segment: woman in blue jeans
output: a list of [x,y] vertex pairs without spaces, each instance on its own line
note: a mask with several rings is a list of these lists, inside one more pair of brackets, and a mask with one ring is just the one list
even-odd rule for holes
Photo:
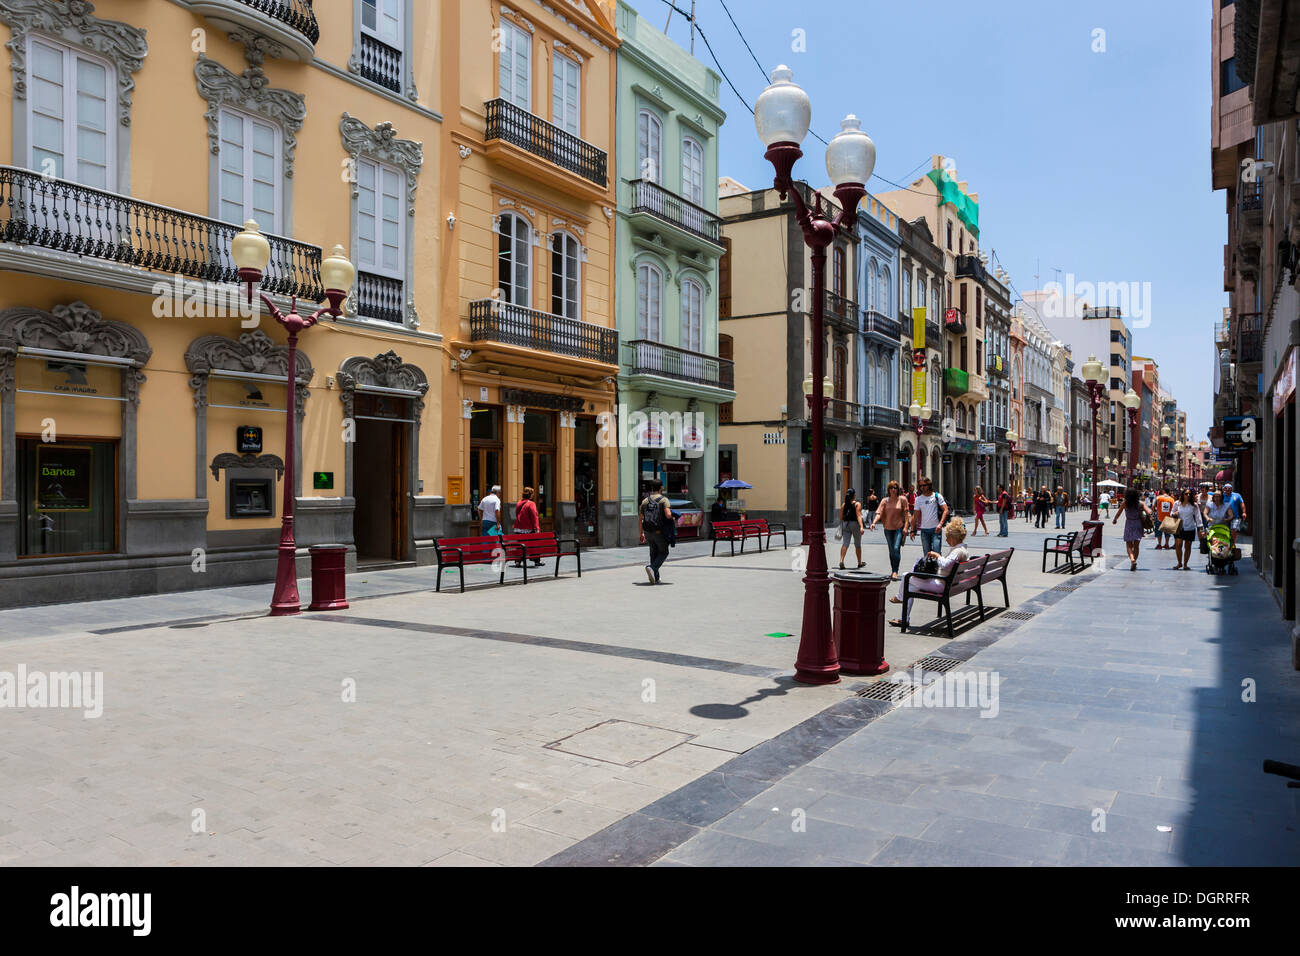
[[910,511],[907,498],[901,494],[901,489],[898,481],[890,481],[887,488],[887,495],[881,501],[872,518],[868,531],[872,530],[878,522],[882,524],[889,551],[891,567],[891,580],[898,580],[898,574],[901,558],[901,549]]

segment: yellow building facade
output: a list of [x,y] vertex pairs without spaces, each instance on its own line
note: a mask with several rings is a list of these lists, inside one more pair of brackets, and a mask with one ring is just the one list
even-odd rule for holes
[[618,363],[612,267],[615,233],[615,90],[618,44],[611,3],[582,0],[566,3],[453,0],[442,4],[441,74],[447,114],[441,159],[444,248],[440,299],[441,329],[447,348],[441,385],[443,468],[451,528],[478,534],[477,502],[499,484],[509,523],[524,487],[533,488],[543,528],[593,544],[615,544],[618,520],[616,390]]
[[[232,0],[0,0],[1,129],[12,130],[0,158],[0,605],[114,596],[273,578],[285,466],[286,415],[297,415],[296,482],[298,544],[344,542],[355,562],[423,562],[444,526],[444,375],[449,356],[440,310],[450,234],[444,223],[441,101],[448,72],[440,42],[444,5],[400,0],[264,5]],[[250,218],[270,237],[271,259],[261,286],[285,312],[295,295],[303,312],[323,299],[319,262],[337,242],[357,267],[357,281],[338,321],[326,319],[300,337],[295,394],[288,395],[284,331],[264,310],[241,299],[230,251],[231,238]]]

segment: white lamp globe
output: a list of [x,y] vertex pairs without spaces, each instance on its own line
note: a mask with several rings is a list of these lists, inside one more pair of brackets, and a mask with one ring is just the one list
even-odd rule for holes
[[921,407],[918,403],[913,403],[908,407],[909,416],[914,420],[920,418],[921,414]]
[[860,129],[861,123],[855,115],[850,114],[842,120],[840,132],[833,137],[826,149],[826,168],[831,181],[835,186],[851,183],[865,186],[874,168],[876,154],[874,143],[868,135]]
[[754,113],[757,133],[764,145],[769,147],[777,143],[801,143],[807,134],[811,118],[811,103],[806,93],[792,81],[793,73],[786,65],[780,65],[770,73],[771,84],[760,94],[755,103]]

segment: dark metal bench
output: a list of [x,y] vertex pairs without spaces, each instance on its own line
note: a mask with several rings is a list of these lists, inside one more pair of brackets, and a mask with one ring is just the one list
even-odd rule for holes
[[1067,557],[1067,570],[1074,571],[1072,556],[1073,552],[1079,550],[1080,542],[1084,532],[1080,531],[1070,532],[1071,533],[1046,538],[1043,545],[1042,562],[1042,571],[1046,573],[1046,560],[1049,554],[1053,555],[1054,560],[1053,565],[1054,571],[1058,568],[1061,554]]
[[525,547],[519,543],[513,543],[496,535],[434,539],[434,547],[437,560],[436,591],[440,591],[442,573],[449,568],[457,568],[459,572],[461,593],[465,590],[464,569],[465,565],[484,564],[491,565],[500,560],[500,572],[499,583],[504,583],[505,567],[508,560],[525,558]]
[[1075,568],[1075,572],[1091,566],[1096,556],[1100,553],[1104,523],[1098,522],[1085,521],[1076,549],[1079,556],[1078,566]]
[[[538,560],[551,557],[556,558],[554,576],[557,577],[560,569],[560,557],[571,556],[575,558],[577,574],[581,578],[580,542],[573,538],[560,539],[556,534],[546,532],[512,533],[504,536],[505,541],[522,545],[526,553],[526,559]],[[524,582],[527,583],[527,560],[524,560]]]
[[[951,597],[974,590],[979,601],[981,620],[985,614],[982,596],[979,590],[982,572],[990,556],[982,555],[949,567],[947,574],[928,574],[917,572],[909,572],[903,575],[901,599],[903,603],[902,630],[905,634],[909,625],[908,603],[911,598],[938,602],[940,614],[945,615],[948,638],[954,637],[951,604]],[[942,591],[911,591],[912,579],[940,581],[943,586]]]
[[[1006,578],[1007,568],[1015,549],[1011,548],[988,553],[986,562],[982,570],[975,591],[980,600],[980,612],[982,621],[985,615],[985,609],[982,597],[982,589],[984,585],[1000,581],[1004,592],[1004,605],[1009,609],[1009,595]],[[970,604],[971,591],[967,591],[966,604]]]

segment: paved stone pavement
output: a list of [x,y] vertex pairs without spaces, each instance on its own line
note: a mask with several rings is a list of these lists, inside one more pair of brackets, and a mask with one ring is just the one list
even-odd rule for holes
[[997,708],[911,706],[857,699],[842,702],[824,714],[816,739],[795,729],[724,764],[711,774],[548,860],[551,865],[632,862],[660,865],[1300,865],[1300,793],[1260,770],[1265,757],[1300,764],[1300,675],[1290,668],[1288,635],[1271,596],[1247,559],[1236,577],[1212,577],[1199,570],[1174,573],[1172,554],[1147,548],[1135,573],[1125,560],[1072,593],[1053,592],[1022,607],[1034,617],[982,649],[975,638],[951,643],[942,653],[966,659],[952,674],[999,675]]
[[[710,558],[707,543],[685,543],[674,551],[661,588],[645,583],[640,550],[588,553],[581,580],[570,571],[523,586],[484,586],[491,572],[476,568],[468,591],[433,594],[429,567],[350,576],[351,609],[282,619],[265,617],[269,585],[0,612],[0,672],[99,671],[104,677],[103,716],[88,720],[76,709],[0,708],[0,864],[530,864],[541,862],[711,776],[711,770],[787,734],[801,735],[824,750],[843,734],[837,708],[857,706],[862,679],[811,688],[790,680],[801,613],[802,584],[793,548]],[[1013,563],[1012,604],[1023,606],[1057,583],[1087,579],[1040,573],[1036,556],[1022,551]],[[933,633],[888,634],[887,656],[901,667],[951,642]],[[1011,626],[996,615],[984,625],[964,624],[957,643],[980,647]],[[1042,534],[1017,531],[1009,542],[971,542],[1041,548]],[[866,546],[869,567],[888,567],[878,531]],[[754,797],[768,786],[757,780],[731,785]],[[920,549],[910,544],[904,558],[909,565]]]

